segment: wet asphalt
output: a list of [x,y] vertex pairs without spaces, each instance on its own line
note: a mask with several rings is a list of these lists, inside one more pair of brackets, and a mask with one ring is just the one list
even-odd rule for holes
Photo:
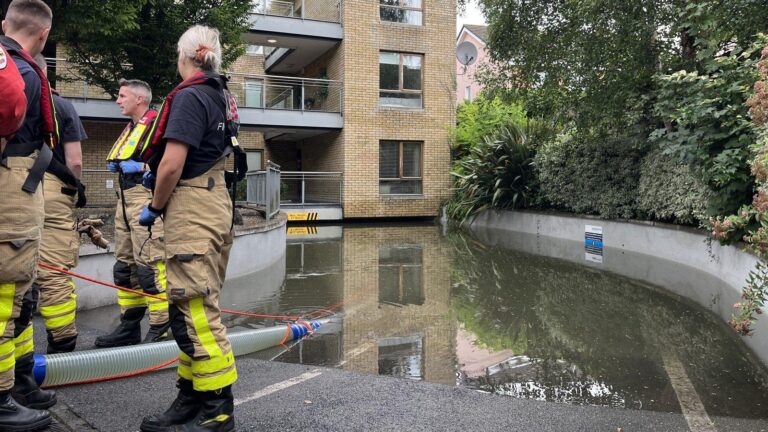
[[[236,400],[235,418],[238,431],[595,431],[618,432],[645,431],[689,431],[688,423],[682,414],[587,406],[576,406],[487,394],[468,389],[383,376],[370,375],[329,368],[283,363],[252,358],[239,358],[237,362],[239,379],[233,388]],[[138,431],[143,416],[165,410],[175,396],[175,371],[171,369],[132,378],[99,383],[58,388],[58,404],[51,410],[57,423],[48,431]],[[693,431],[768,431],[768,421],[730,418],[712,418],[712,428]],[[79,321],[78,350],[89,349],[97,335],[106,331]],[[37,347],[44,347],[45,330],[38,321],[34,330]]]

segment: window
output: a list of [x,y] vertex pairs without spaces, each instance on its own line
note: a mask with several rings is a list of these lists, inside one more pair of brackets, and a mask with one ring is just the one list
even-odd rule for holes
[[246,48],[246,54],[251,55],[263,55],[264,53],[264,47],[261,45],[252,45],[248,44]]
[[380,105],[387,106],[394,106],[410,108],[422,108],[422,70],[423,56],[416,54],[408,54],[392,52],[380,52]]
[[465,94],[464,97],[465,101],[470,102],[472,101],[471,88],[471,86],[466,86],[465,90]]
[[263,170],[263,150],[246,150],[246,154],[248,167],[248,171],[258,171]]
[[263,100],[263,80],[257,80],[249,79],[245,81],[245,106],[252,108],[260,108],[264,106],[262,104]]
[[379,175],[380,189],[380,194],[384,195],[397,194],[422,194],[422,142],[380,141],[380,171]]
[[416,25],[422,25],[423,17],[423,11],[422,0],[380,0],[380,19],[383,21],[395,22]]
[[414,335],[415,336],[386,338],[378,341],[378,358],[379,374],[400,377],[415,380],[422,380],[424,377],[424,345],[422,336]]
[[379,252],[379,302],[388,304],[403,305],[420,305],[424,304],[423,281],[423,255],[421,247],[413,246],[394,246],[390,247],[380,247]]

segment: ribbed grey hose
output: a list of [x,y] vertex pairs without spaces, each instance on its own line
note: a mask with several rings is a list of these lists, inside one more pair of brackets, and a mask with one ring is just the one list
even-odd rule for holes
[[[179,354],[179,349],[175,341],[162,342],[122,347],[46,355],[35,354],[34,376],[40,386],[57,386],[94,380],[134,373],[171,361]],[[288,341],[297,340],[310,333],[329,321],[327,318],[322,320],[303,321],[299,324],[295,324],[243,331],[228,335],[235,356],[245,355],[272,347]],[[172,363],[164,367],[172,367]]]

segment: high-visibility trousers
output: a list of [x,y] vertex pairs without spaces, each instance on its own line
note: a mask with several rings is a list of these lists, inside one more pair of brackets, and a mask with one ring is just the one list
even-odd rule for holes
[[16,325],[15,321],[20,318],[22,299],[31,286],[36,275],[41,232],[44,214],[43,188],[39,186],[33,194],[21,190],[22,186],[37,156],[7,158],[6,166],[0,166],[0,189],[2,193],[0,200],[0,391],[7,391],[13,387],[15,359],[33,351],[32,325],[25,325]]
[[114,280],[116,285],[155,295],[164,298],[160,300],[122,291],[118,291],[118,302],[122,315],[127,309],[139,307],[149,307],[149,325],[160,325],[168,322],[168,304],[166,300],[166,272],[163,222],[159,219],[152,228],[151,232],[137,222],[142,209],[151,203],[151,191],[140,184],[124,190],[124,213],[122,198],[119,193],[115,218],[115,255],[116,261],[113,271]]
[[[43,184],[45,207],[45,213],[40,250],[40,260],[47,264],[68,270],[76,266],[78,261],[80,241],[76,226],[74,211],[75,197],[77,189],[68,185],[52,174],[46,173]],[[76,306],[75,285],[71,277],[51,270],[40,268],[35,283],[39,290],[40,311],[51,340],[60,341],[78,336],[75,322]]]
[[232,229],[232,204],[224,182],[223,162],[204,174],[191,180],[180,180],[169,199],[165,212],[165,237],[168,277],[168,295],[172,333],[181,351],[178,370],[180,378],[192,381],[194,389],[200,391],[213,391],[230,385],[238,379],[233,352],[220,316],[219,300],[233,239]]

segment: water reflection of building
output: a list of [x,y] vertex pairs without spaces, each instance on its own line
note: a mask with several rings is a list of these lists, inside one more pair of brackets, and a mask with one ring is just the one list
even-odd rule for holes
[[344,369],[372,373],[384,373],[451,385],[455,385],[455,363],[454,348],[456,327],[450,316],[450,268],[445,249],[439,246],[440,237],[438,229],[431,226],[409,227],[344,228],[344,302],[346,315],[343,324]]
[[344,227],[340,238],[323,238],[319,240],[289,240],[287,252],[286,281],[281,303],[295,307],[326,306],[343,303],[343,318],[337,327],[325,328],[298,348],[281,356],[281,360],[341,367],[347,370],[376,374],[384,374],[455,385],[455,356],[454,352],[456,328],[450,317],[450,268],[446,250],[439,245],[440,235],[436,226],[402,227]]

